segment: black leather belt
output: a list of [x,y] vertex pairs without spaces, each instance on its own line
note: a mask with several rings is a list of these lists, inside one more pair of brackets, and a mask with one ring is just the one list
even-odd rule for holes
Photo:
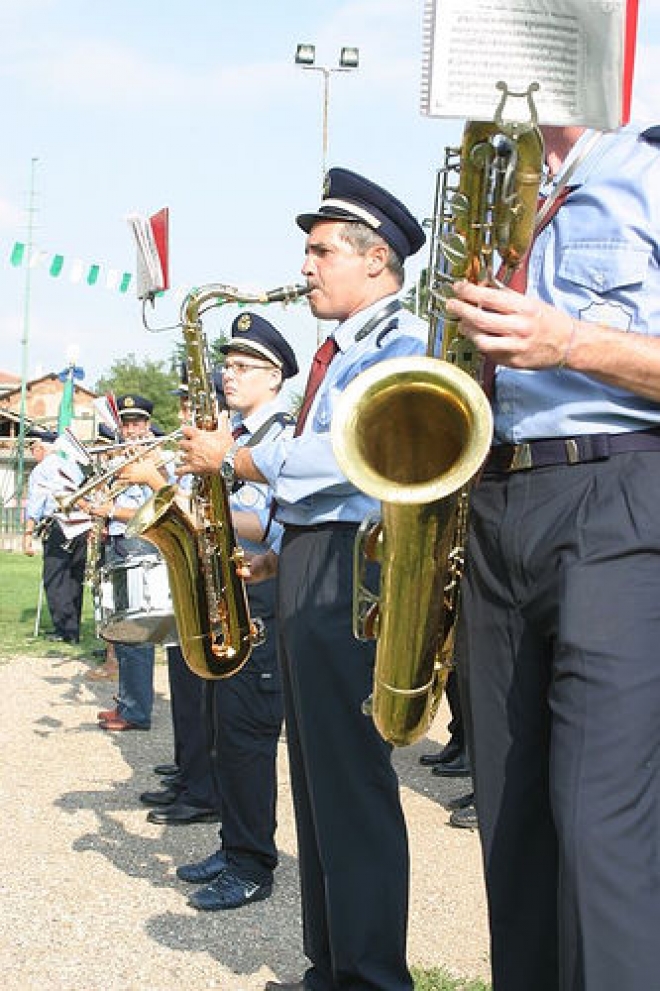
[[660,452],[660,428],[614,434],[597,434],[572,437],[539,439],[514,445],[497,445],[492,448],[484,466],[484,473],[507,473],[543,467],[580,464],[605,460],[613,455],[629,452]]
[[288,523],[283,523],[285,531],[294,533],[303,532],[314,532],[326,530],[357,530],[361,524],[357,522],[345,521],[329,521],[315,524],[305,525],[296,525]]

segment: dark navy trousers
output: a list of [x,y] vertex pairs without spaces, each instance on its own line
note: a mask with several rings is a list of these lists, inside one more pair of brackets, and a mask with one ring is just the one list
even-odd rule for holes
[[474,491],[459,636],[460,672],[467,675],[465,695],[490,917],[494,991],[644,991],[657,986],[660,972],[660,532],[660,455],[653,452],[615,455],[607,461],[483,476]]
[[391,763],[391,749],[377,733],[370,718],[362,712],[362,703],[371,693],[375,645],[354,640],[351,627],[352,570],[353,548],[357,526],[312,530],[286,529],[280,557],[277,612],[285,703],[285,721],[297,831],[305,952],[311,963],[304,980],[311,991],[413,991],[406,960],[409,865],[406,828],[399,797],[398,780]]

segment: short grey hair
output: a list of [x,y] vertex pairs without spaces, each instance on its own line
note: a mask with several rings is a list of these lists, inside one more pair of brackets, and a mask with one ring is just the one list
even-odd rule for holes
[[402,260],[395,251],[384,238],[366,224],[359,222],[348,221],[343,223],[339,233],[340,237],[351,245],[359,255],[364,255],[372,246],[386,246],[388,253],[386,266],[401,287],[404,282],[404,268]]

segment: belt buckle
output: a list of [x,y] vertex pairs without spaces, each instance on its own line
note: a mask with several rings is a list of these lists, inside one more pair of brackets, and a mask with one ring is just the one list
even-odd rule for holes
[[508,469],[511,472],[533,468],[532,449],[530,442],[525,442],[514,446],[513,454]]

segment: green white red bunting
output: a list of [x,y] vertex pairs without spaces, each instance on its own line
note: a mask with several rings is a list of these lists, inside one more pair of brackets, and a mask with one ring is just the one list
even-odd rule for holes
[[31,268],[39,268],[46,267],[52,277],[57,278],[64,275],[73,283],[85,283],[90,286],[103,285],[110,290],[126,293],[130,287],[133,277],[131,273],[105,267],[95,263],[90,264],[78,259],[69,260],[61,254],[55,254],[33,247],[29,249],[25,243],[16,241],[10,253],[10,264],[16,268],[27,264]]

